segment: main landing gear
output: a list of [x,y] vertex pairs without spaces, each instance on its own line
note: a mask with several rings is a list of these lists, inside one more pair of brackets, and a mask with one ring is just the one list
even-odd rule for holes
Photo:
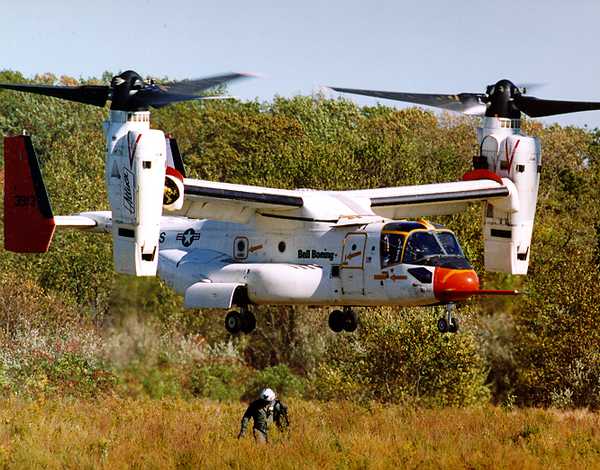
[[447,303],[446,306],[446,316],[439,318],[437,324],[438,330],[442,333],[456,333],[459,328],[458,318],[454,317],[452,313],[455,307],[454,303]]
[[338,333],[344,330],[348,332],[354,332],[358,325],[358,318],[356,313],[349,307],[343,307],[343,310],[336,310],[332,311],[329,317],[328,323],[331,330]]
[[247,334],[252,332],[256,326],[256,319],[253,313],[246,307],[241,307],[240,312],[236,311],[232,311],[228,313],[225,319],[225,327],[230,334],[237,334],[240,332]]

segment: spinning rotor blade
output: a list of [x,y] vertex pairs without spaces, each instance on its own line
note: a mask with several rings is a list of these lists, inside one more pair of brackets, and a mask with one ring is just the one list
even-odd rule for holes
[[141,104],[158,108],[174,103],[178,102],[211,98],[216,98],[213,96],[202,96],[197,94],[238,79],[251,77],[253,75],[238,73],[230,73],[221,75],[197,79],[168,82],[157,86],[153,85],[148,86],[136,93],[135,100]]
[[540,89],[546,85],[545,83],[522,83],[520,82],[514,85],[524,94],[531,91]]
[[0,88],[37,94],[54,97],[66,100],[102,107],[105,105],[110,93],[110,88],[107,86],[86,85],[73,87],[63,86],[31,85],[25,84],[0,84]]
[[168,82],[160,85],[160,88],[166,89],[169,93],[185,95],[193,95],[207,90],[214,87],[239,79],[253,77],[251,74],[237,73],[230,73],[197,79],[185,80]]
[[178,102],[205,99],[206,97],[195,95],[183,95],[159,91],[142,90],[136,94],[136,101],[140,107],[146,106],[146,107],[150,106],[154,108],[159,108]]
[[531,117],[538,117],[583,111],[596,110],[600,110],[600,102],[559,101],[555,100],[549,100],[539,99],[531,96],[517,95],[514,98],[515,103],[521,111]]
[[44,95],[101,107],[105,106],[107,100],[111,100],[111,109],[123,111],[144,111],[152,107],[158,108],[174,103],[183,101],[203,99],[204,97],[197,94],[209,89],[238,79],[250,77],[250,74],[232,73],[192,80],[172,81],[160,86],[153,82],[147,83],[136,72],[129,70],[112,78],[110,86],[103,86],[87,85],[70,87],[66,86],[33,85],[13,84],[0,84],[1,88]]
[[472,93],[450,94],[432,94],[410,93],[369,90],[355,89],[335,87],[329,87],[336,91],[389,99],[393,100],[402,101],[431,106],[472,115],[480,115],[485,113],[486,106],[483,100],[486,96],[483,94]]
[[587,102],[546,100],[524,95],[525,89],[538,88],[541,84],[521,84],[517,86],[507,79],[501,79],[493,85],[488,86],[485,94],[469,93],[462,93],[454,95],[444,94],[424,94],[367,90],[331,87],[335,91],[397,100],[431,106],[472,115],[484,115],[490,117],[516,119],[521,119],[521,112],[532,117],[538,117],[592,110],[600,110],[600,102]]

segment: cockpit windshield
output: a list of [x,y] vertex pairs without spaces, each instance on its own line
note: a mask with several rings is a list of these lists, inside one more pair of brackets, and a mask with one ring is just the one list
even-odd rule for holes
[[381,240],[381,264],[382,268],[400,263],[446,267],[458,269],[470,269],[471,267],[464,254],[456,238],[452,232],[444,229],[429,229],[419,223],[414,223],[406,231],[397,229],[401,227],[388,227],[393,224],[386,225],[382,231]]
[[450,232],[439,231],[441,232],[436,232],[436,237],[441,244],[447,255],[465,256],[457,240],[453,234]]
[[406,245],[406,249],[403,262],[411,264],[416,264],[421,260],[427,257],[437,255],[441,255],[445,254],[442,247],[433,233],[426,231],[416,231],[409,236]]

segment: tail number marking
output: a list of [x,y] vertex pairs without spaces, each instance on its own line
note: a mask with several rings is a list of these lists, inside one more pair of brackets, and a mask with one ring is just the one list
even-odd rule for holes
[[36,207],[37,205],[36,197],[33,195],[16,195],[15,197],[15,201],[14,206],[17,207]]

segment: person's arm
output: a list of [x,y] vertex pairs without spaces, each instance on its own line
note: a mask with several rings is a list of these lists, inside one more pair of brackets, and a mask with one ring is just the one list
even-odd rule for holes
[[243,417],[241,423],[241,427],[240,431],[238,435],[238,439],[244,436],[245,433],[247,429],[249,421],[252,416],[252,405],[249,405]]
[[286,430],[290,425],[290,423],[287,406],[282,403],[283,402],[278,401],[276,406],[277,412],[274,417],[275,419],[275,423],[277,427],[280,431]]

